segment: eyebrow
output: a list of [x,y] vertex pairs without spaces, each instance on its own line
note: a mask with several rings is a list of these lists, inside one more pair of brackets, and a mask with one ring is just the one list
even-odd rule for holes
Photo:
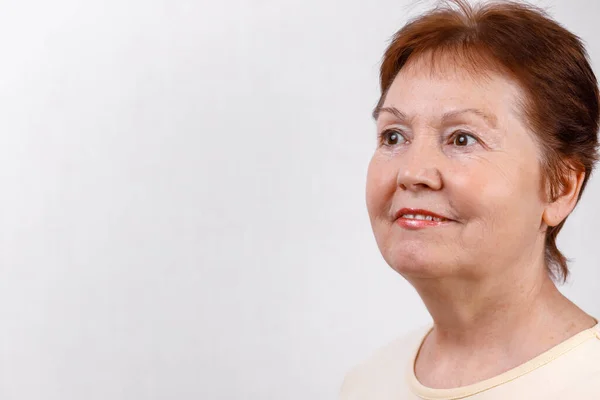
[[[461,114],[467,113],[471,113],[479,116],[483,118],[491,127],[496,128],[497,126],[497,119],[495,115],[488,114],[481,110],[473,108],[465,108],[467,109],[462,109],[448,112],[444,113],[441,118],[442,122],[444,122],[457,116]],[[404,121],[409,121],[413,118],[409,118],[406,114],[394,107],[377,107],[373,112],[373,117],[376,121],[378,119],[381,113],[385,112],[389,113],[393,115],[398,119]]]

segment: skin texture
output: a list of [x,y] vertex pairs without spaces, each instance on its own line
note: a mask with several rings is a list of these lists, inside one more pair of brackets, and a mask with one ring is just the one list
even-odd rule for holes
[[[459,64],[439,62],[444,68],[432,70],[424,57],[413,60],[401,70],[390,88],[377,121],[378,144],[368,168],[366,197],[370,220],[378,246],[386,262],[413,285],[423,300],[434,320],[434,329],[424,342],[416,362],[415,373],[423,385],[438,388],[458,387],[487,379],[527,361],[577,333],[594,325],[595,321],[558,292],[544,266],[544,233],[548,226],[558,225],[575,207],[584,173],[572,172],[565,192],[555,202],[548,202],[541,187],[540,151],[519,107],[523,94],[518,84],[498,73],[475,76]],[[441,226],[411,231],[397,224],[395,214],[403,207],[425,209],[453,220]]]

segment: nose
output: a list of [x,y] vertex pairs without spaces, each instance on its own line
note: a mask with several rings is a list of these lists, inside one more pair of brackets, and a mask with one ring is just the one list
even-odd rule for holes
[[402,190],[417,191],[425,189],[440,190],[443,185],[439,162],[439,152],[435,148],[436,146],[431,143],[424,142],[418,143],[412,143],[406,151],[401,155],[402,160],[399,166],[397,176],[397,184]]

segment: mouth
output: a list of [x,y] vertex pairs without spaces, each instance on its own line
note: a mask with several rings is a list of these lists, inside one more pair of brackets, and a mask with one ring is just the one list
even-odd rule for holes
[[396,219],[395,222],[403,228],[412,229],[420,229],[428,227],[437,227],[446,225],[454,221],[449,218],[432,212],[428,210],[403,208],[395,214]]

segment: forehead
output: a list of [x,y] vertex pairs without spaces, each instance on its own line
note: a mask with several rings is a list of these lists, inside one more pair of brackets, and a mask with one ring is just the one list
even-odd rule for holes
[[425,113],[440,114],[459,108],[481,108],[499,116],[509,113],[520,117],[524,93],[518,83],[505,74],[491,69],[483,69],[477,70],[476,66],[446,57],[438,59],[432,64],[430,57],[418,57],[405,65],[399,72],[389,89],[382,107],[392,106],[409,113],[421,114]]

